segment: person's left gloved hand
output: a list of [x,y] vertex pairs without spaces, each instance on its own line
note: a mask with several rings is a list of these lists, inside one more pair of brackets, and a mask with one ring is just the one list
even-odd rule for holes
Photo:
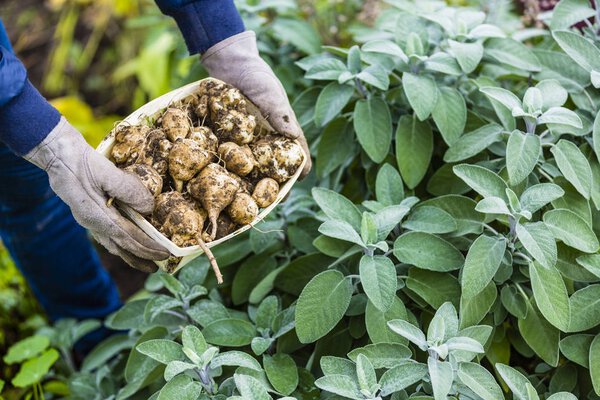
[[308,146],[301,128],[292,109],[283,86],[267,63],[260,56],[257,47],[255,33],[251,31],[246,31],[219,42],[204,53],[201,62],[211,76],[230,84],[242,91],[260,110],[274,129],[278,132],[289,138],[298,140],[308,157],[306,164],[301,176],[306,176],[310,170],[312,165]]

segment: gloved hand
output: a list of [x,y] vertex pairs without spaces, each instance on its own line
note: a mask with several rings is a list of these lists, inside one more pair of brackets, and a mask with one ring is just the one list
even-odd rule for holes
[[[311,155],[304,135],[289,102],[285,91],[282,85],[266,62],[259,55],[254,31],[247,31],[233,36],[218,43],[206,51],[201,60],[203,65],[212,77],[219,79],[236,87],[257,106],[276,131],[292,139],[296,139],[302,146],[306,154]],[[311,168],[312,164],[309,156],[301,177],[306,176]]]
[[131,222],[122,216],[114,206],[107,206],[107,200],[112,197],[143,214],[148,214],[153,210],[154,198],[135,175],[122,171],[88,145],[80,133],[69,124],[63,116],[59,123],[45,139],[23,157],[48,173],[50,185],[54,191],[70,208],[74,217],[79,224],[90,230],[95,239],[112,253],[119,256],[130,265],[145,272],[156,272],[157,266],[150,260],[165,260],[170,254],[164,247],[157,243]]

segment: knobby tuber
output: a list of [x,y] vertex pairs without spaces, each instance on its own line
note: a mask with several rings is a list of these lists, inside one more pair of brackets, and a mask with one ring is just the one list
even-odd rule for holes
[[210,238],[214,240],[217,232],[217,220],[219,215],[232,201],[236,193],[240,187],[237,181],[231,177],[227,170],[218,164],[212,163],[207,166],[200,172],[198,176],[189,182],[188,186],[188,190],[192,197],[199,200],[208,213],[209,222],[211,223]]
[[252,194],[252,196],[259,208],[265,208],[271,205],[276,199],[279,192],[279,184],[274,179],[270,178],[264,178],[257,183]]
[[254,223],[261,209],[268,207],[277,200],[281,185],[290,179],[299,169],[303,160],[303,151],[297,143],[273,132],[265,133],[269,128],[257,129],[257,119],[248,109],[257,110],[235,87],[213,80],[204,80],[200,84],[197,92],[172,104],[149,120],[146,125],[117,127],[114,146],[109,154],[117,166],[137,175],[145,186],[155,197],[155,209],[148,219],[155,228],[179,247],[198,246],[206,253],[220,284],[223,280],[215,259],[206,243],[229,235],[242,227]]

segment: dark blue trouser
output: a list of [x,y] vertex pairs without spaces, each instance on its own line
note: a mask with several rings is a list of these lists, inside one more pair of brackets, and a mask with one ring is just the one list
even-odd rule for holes
[[4,145],[0,144],[0,237],[51,320],[63,318],[102,318],[120,306],[120,301],[116,287],[101,263],[83,228],[76,223],[67,205],[60,200],[51,190],[46,172],[14,154]]

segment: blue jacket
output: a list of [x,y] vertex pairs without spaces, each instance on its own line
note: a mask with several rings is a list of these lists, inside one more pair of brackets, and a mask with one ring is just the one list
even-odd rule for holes
[[[40,94],[27,79],[26,69],[13,53],[6,33],[0,19],[0,141],[18,155],[25,155],[45,138],[60,120],[60,114]],[[174,18],[183,36],[191,54],[202,53],[215,44],[231,36],[243,32],[245,28],[232,0],[155,0],[162,12]]]

